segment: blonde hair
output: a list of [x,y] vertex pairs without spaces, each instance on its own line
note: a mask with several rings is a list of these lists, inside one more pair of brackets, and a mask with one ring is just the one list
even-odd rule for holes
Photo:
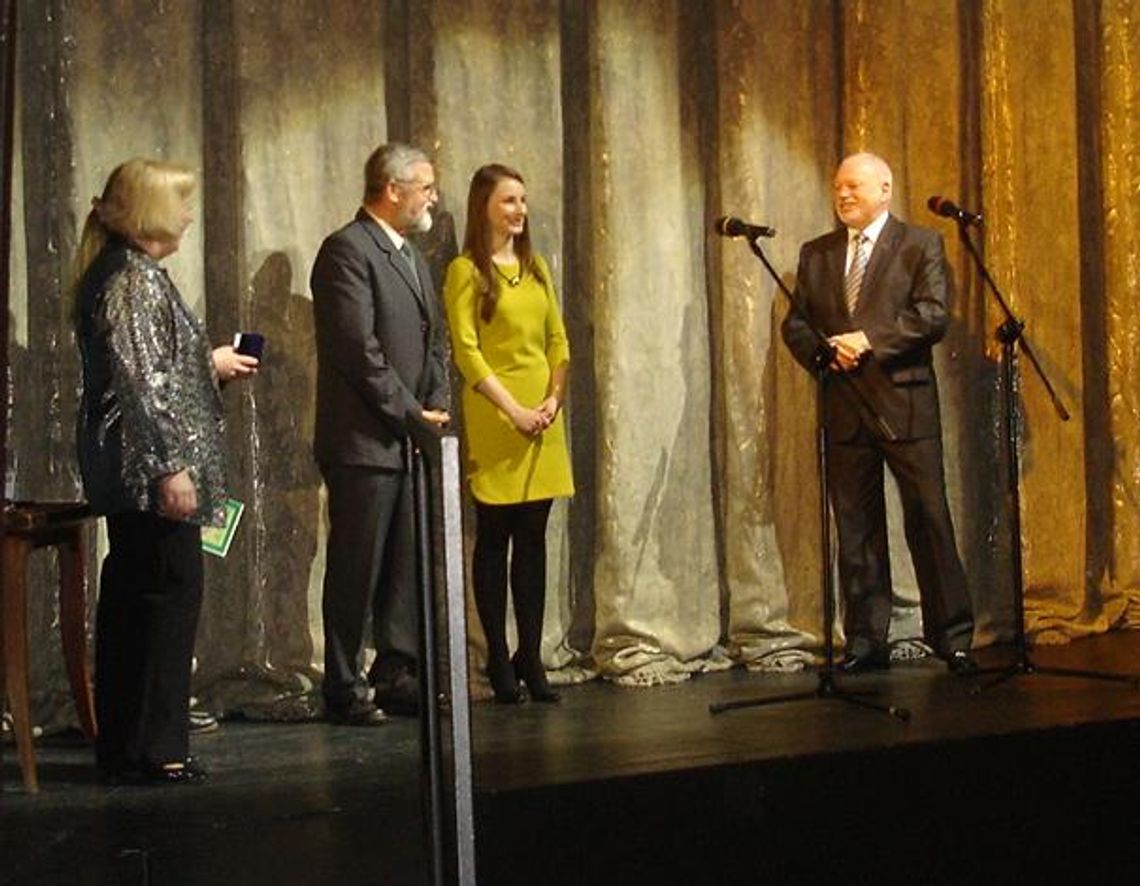
[[74,286],[78,283],[112,234],[117,234],[134,241],[161,241],[177,239],[184,230],[183,214],[186,203],[195,192],[195,176],[187,166],[171,162],[134,158],[116,167],[109,176],[102,195],[94,198],[82,232],[76,260]]

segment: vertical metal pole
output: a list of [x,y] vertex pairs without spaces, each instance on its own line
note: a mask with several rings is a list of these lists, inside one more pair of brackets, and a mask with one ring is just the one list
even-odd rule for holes
[[[0,509],[7,506],[9,492],[8,475],[8,419],[9,361],[8,357],[10,286],[11,208],[14,159],[14,132],[17,17],[17,0],[6,0],[0,13],[0,90],[3,162],[0,171],[0,288],[2,300],[0,307],[0,344],[3,350],[0,359],[0,458],[0,465],[3,469],[4,487],[0,495]],[[3,642],[0,638],[0,710],[7,698],[7,674],[3,662]],[[0,551],[3,547],[3,521],[0,521]],[[4,565],[2,559],[4,555],[0,553],[0,570]]]
[[0,90],[3,162],[0,171],[0,290],[3,302],[0,306],[0,342],[4,348],[0,361],[0,392],[3,398],[0,408],[0,465],[4,467],[5,485],[0,496],[5,503],[8,497],[7,468],[9,363],[8,356],[10,289],[10,264],[14,154],[15,89],[17,41],[17,0],[6,0],[0,13]]
[[429,483],[424,454],[418,447],[413,447],[411,459],[415,520],[417,584],[420,596],[420,710],[422,773],[424,778],[422,788],[424,820],[430,857],[431,882],[437,886],[444,884],[444,840],[442,814],[443,777],[443,750],[441,745],[438,704],[438,660],[435,636],[435,619],[433,591]]
[[455,881],[463,886],[473,886],[476,882],[473,799],[472,790],[472,757],[467,648],[466,607],[463,548],[461,482],[458,437],[450,436],[441,439],[441,458],[439,468],[444,547],[447,615],[447,643],[449,664],[450,732],[452,755],[452,798],[454,819]]
[[836,604],[831,543],[831,536],[828,494],[827,433],[825,418],[825,393],[828,382],[826,365],[818,365],[816,369],[817,462],[819,493],[820,547],[822,564],[821,585],[823,598],[824,668],[826,690],[830,690],[830,685],[834,672],[834,627]]
[[1019,440],[1018,379],[1016,341],[1018,329],[1015,325],[1009,328],[1003,325],[1003,330],[998,330],[1002,343],[1002,367],[1006,440],[1007,472],[1007,499],[1010,525],[1015,635],[1015,646],[1018,664],[1027,672],[1032,671],[1033,665],[1029,658],[1027,634],[1025,619],[1023,566],[1021,524]]

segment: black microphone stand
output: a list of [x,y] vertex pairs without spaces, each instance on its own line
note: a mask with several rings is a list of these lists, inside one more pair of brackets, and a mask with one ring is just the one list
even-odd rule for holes
[[[907,708],[874,702],[865,697],[876,693],[865,690],[852,691],[841,688],[835,680],[833,624],[835,616],[835,602],[831,555],[830,520],[827,492],[827,434],[824,418],[824,391],[829,378],[828,369],[835,356],[835,349],[812,323],[806,311],[783,281],[753,238],[748,238],[749,246],[789,301],[792,309],[802,317],[817,342],[815,359],[818,486],[821,564],[821,588],[823,603],[824,662],[817,672],[818,681],[815,690],[792,693],[777,696],[736,700],[709,704],[709,712],[714,715],[730,710],[815,699],[832,699],[888,714],[904,722],[909,720],[910,712]],[[860,405],[875,421],[888,439],[895,439],[895,435],[882,417],[875,411],[849,376],[842,374],[835,377],[846,383],[845,392],[857,399]]]
[[1014,618],[1015,661],[1007,667],[998,669],[985,669],[981,672],[998,675],[972,689],[975,694],[1020,675],[1046,674],[1127,683],[1140,689],[1140,676],[1038,665],[1030,658],[1026,634],[1020,514],[1019,415],[1017,404],[1018,370],[1017,349],[1024,353],[1043,384],[1060,419],[1067,422],[1071,417],[1024,336],[1025,322],[1015,316],[990,274],[968,231],[968,221],[958,216],[957,221],[960,238],[984,282],[994,297],[1005,318],[996,331],[1002,353],[1002,391],[1008,476],[1007,480],[1010,524]]

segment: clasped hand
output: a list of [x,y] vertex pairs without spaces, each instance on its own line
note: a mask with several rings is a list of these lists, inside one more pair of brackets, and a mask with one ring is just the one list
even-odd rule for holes
[[521,407],[512,413],[510,417],[513,425],[519,433],[531,438],[536,437],[545,431],[553,423],[560,407],[558,399],[553,396],[549,396],[534,409]]
[[835,356],[830,368],[834,371],[851,372],[857,369],[866,358],[870,356],[872,349],[865,333],[861,331],[856,331],[829,337],[827,341],[835,350]]

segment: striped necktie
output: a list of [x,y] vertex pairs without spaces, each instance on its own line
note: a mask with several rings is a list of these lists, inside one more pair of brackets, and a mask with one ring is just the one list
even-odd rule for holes
[[855,249],[851,264],[846,276],[844,290],[845,301],[850,315],[854,314],[858,305],[860,290],[868,262],[868,251],[865,247],[869,239],[861,232],[855,235]]
[[406,240],[399,248],[399,251],[403,257],[414,281],[415,287],[418,293],[422,294],[423,290],[419,277],[414,258],[409,245]]

